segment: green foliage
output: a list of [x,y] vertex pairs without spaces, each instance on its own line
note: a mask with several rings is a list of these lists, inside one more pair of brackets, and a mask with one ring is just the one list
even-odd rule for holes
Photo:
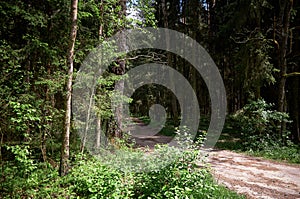
[[[133,25],[140,27],[156,27],[157,20],[155,17],[155,13],[156,11],[154,5],[155,3],[151,0],[140,0],[138,1],[129,1],[128,4],[128,9],[129,11],[133,10],[137,12],[135,17],[129,19],[129,22],[132,22]],[[129,28],[133,28],[135,27],[131,27]]]
[[17,171],[19,177],[27,177],[36,167],[36,166],[31,158],[30,160],[29,154],[30,156],[29,146],[24,145],[26,146],[14,145],[16,146],[7,146],[7,149],[11,151],[15,157],[15,161],[16,163],[14,168],[12,169],[16,171]]
[[[251,103],[234,115],[229,116],[226,120],[224,128],[216,146],[217,148],[221,149],[232,150],[240,152],[245,152],[251,155],[292,163],[300,163],[300,146],[292,143],[289,137],[289,131],[285,132],[285,142],[283,142],[282,137],[275,131],[279,129],[279,122],[283,120],[288,122],[289,120],[286,114],[282,114],[271,110],[272,105],[267,103],[260,99],[259,101]],[[244,109],[248,110],[247,114]],[[260,106],[261,110],[258,110]]]
[[[18,102],[11,102],[13,101],[9,102],[9,107],[11,107],[12,111],[15,114],[10,118],[11,122],[12,128],[16,129],[17,132],[22,132],[20,133],[25,134],[28,129],[34,127],[36,122],[39,122],[40,120],[40,113],[34,108],[33,108],[31,104],[22,104]],[[25,135],[25,137],[29,136],[30,135]]]
[[0,103],[4,106],[6,102],[7,104],[8,99],[11,99],[13,94],[20,94],[25,89],[27,89],[28,85],[24,84],[24,77],[26,76],[26,72],[22,70],[22,68],[20,64],[20,54],[19,56],[20,51],[18,50],[14,50],[11,45],[8,44],[7,41],[4,40],[0,41],[0,57],[1,69],[0,74],[2,78],[0,80],[1,87],[0,90]]
[[70,188],[76,196],[80,196],[82,198],[213,198],[229,196],[233,198],[240,198],[235,194],[230,192],[221,187],[217,186],[206,168],[199,168],[195,162],[198,153],[186,151],[183,156],[178,157],[178,160],[172,162],[165,167],[151,172],[131,173],[124,173],[107,166],[103,166],[99,161],[93,160],[83,161],[78,165],[72,169],[65,182],[72,185]]
[[[0,197],[3,198],[58,198],[56,196],[64,194],[68,195],[60,186],[58,182],[59,179],[57,170],[53,169],[49,164],[43,163],[36,164],[27,158],[19,154],[17,159],[23,162],[22,166],[18,165],[17,167],[12,165],[10,162],[4,165],[3,173],[5,177],[4,179],[1,179],[1,188]],[[23,175],[25,171],[27,172],[25,176]],[[23,153],[23,151],[17,153]],[[26,162],[26,164],[23,163]]]
[[64,101],[58,100],[62,95],[65,76],[64,74],[65,54],[65,50],[67,34],[65,33],[68,16],[66,1],[60,1],[52,0],[43,2],[32,2],[18,1],[0,2],[1,14],[1,24],[5,27],[1,30],[0,51],[1,74],[0,103],[2,108],[0,112],[1,123],[0,125],[1,133],[5,134],[4,142],[21,141],[31,142],[35,145],[40,142],[40,138],[45,134],[51,136],[61,130],[61,116],[63,112],[60,108]]
[[[2,172],[3,176],[5,176],[4,182],[2,182],[2,186],[4,194],[5,193],[14,193],[14,197],[21,197],[23,193],[23,189],[27,190],[28,189],[37,181],[38,181],[39,176],[35,176],[34,172],[37,168],[37,166],[32,159],[31,160],[29,146],[20,145],[16,145],[14,146],[6,146],[6,149],[12,152],[12,154],[14,157],[14,161],[4,163]],[[3,180],[2,178],[1,181]]]
[[[198,167],[195,163],[197,155],[196,151],[184,153],[184,156],[177,156],[176,151],[162,146],[158,149],[173,160],[165,168],[146,173],[131,173],[112,168],[92,158],[82,157],[75,161],[70,161],[72,167],[67,177],[59,177],[57,170],[42,162],[41,147],[47,156],[59,160],[63,123],[66,71],[66,50],[68,46],[70,23],[69,16],[70,2],[66,0],[27,1],[23,0],[0,1],[0,21],[1,25],[0,38],[0,105],[1,165],[0,198],[215,198],[232,198],[239,197],[224,188],[215,185],[207,169]],[[249,98],[259,98],[259,88],[274,82],[274,67],[277,63],[277,54],[284,46],[273,48],[276,39],[280,43],[280,20],[278,13],[277,3],[267,0],[231,1],[220,1],[208,11],[206,5],[194,6],[192,1],[174,1],[166,0],[168,20],[169,27],[189,34],[209,50],[212,55],[216,55],[222,73],[230,91],[229,97],[235,105],[235,99],[241,99],[240,105]],[[155,27],[158,20],[165,20],[161,8],[160,1],[145,0],[127,1],[127,7],[136,9],[143,18],[132,22],[121,15],[120,0],[100,1],[87,0],[79,1],[78,20],[78,32],[75,48],[75,72],[88,54],[98,44],[124,28]],[[257,101],[249,104],[234,116],[235,123],[242,135],[243,147],[255,154],[270,158],[278,158],[293,162],[300,162],[299,148],[289,141],[289,132],[278,135],[279,123],[289,120],[286,114],[272,111],[270,105],[263,101]],[[101,118],[103,132],[111,127],[106,120],[112,121],[111,98],[117,96],[123,100],[122,96],[113,93],[113,87],[120,77],[110,74],[99,81],[96,99],[96,112]],[[145,55],[144,58],[128,60],[126,68],[154,61],[165,63],[167,58],[163,52],[146,50],[138,52],[131,52],[133,57]],[[141,103],[136,107],[137,115],[147,111],[147,106],[156,101],[155,92],[164,90],[156,86],[152,86],[151,95],[144,95],[147,89],[138,96]],[[141,156],[143,152],[130,148],[123,147],[129,145],[123,140],[116,140],[122,149],[128,152],[120,161],[119,168],[123,168],[126,162]],[[292,48],[297,44],[297,33],[290,28],[290,52],[287,58],[288,65],[292,67],[292,61],[296,63],[297,49]],[[192,72],[184,61],[173,56],[168,64],[173,65],[187,77],[192,76]],[[173,136],[174,126],[171,122],[160,133]],[[71,149],[78,148],[78,138],[72,130],[71,137]],[[297,27],[296,13],[299,9],[295,7],[291,12],[292,26]],[[200,94],[204,86],[195,81],[196,93]],[[162,101],[170,105],[170,93],[165,93]],[[207,106],[208,98],[199,96],[202,107]],[[154,155],[153,162],[164,161]],[[139,170],[143,169],[147,162],[141,162]],[[154,163],[146,165],[150,168],[157,168]],[[204,125],[206,130],[208,120]],[[167,106],[169,111],[172,106]],[[74,154],[77,150],[71,150]]]
[[95,160],[89,161],[81,161],[80,164],[73,169],[68,176],[66,182],[69,187],[74,193],[81,198],[104,198],[108,197],[115,198],[115,197],[120,198],[127,198],[131,195],[129,190],[125,190],[129,187],[122,185],[122,174],[110,168],[105,166],[99,162]]
[[122,96],[118,95],[114,90],[113,91],[115,83],[121,79],[121,77],[117,75],[111,73],[109,74],[108,75],[104,77],[100,77],[97,82],[98,83],[97,88],[97,94],[95,98],[96,102],[96,106],[95,108],[98,115],[101,119],[110,119],[113,115],[112,106],[111,108],[112,100],[112,99],[119,100]]
[[236,121],[235,125],[239,130],[241,134],[241,138],[244,145],[245,149],[257,151],[262,150],[267,147],[276,145],[280,146],[284,144],[284,140],[287,140],[290,133],[287,131],[280,135],[279,134],[280,126],[281,122],[290,122],[289,117],[287,113],[282,113],[277,111],[271,110],[272,104],[266,103],[262,98],[257,101],[253,101],[245,106],[239,111],[233,115],[233,119]]
[[[271,58],[268,54],[272,49],[272,43],[260,32],[253,32],[249,33],[247,32],[245,37],[245,42],[239,45],[239,50],[235,57],[237,64],[237,70],[239,71],[241,82],[245,91],[249,93],[253,100],[255,94],[258,95],[260,94],[258,90],[261,86],[275,83],[275,79],[273,75],[275,72],[279,72],[273,66],[270,62]],[[250,36],[246,35],[250,33]]]
[[[4,198],[18,198],[22,197],[41,198],[133,198],[244,198],[220,186],[216,185],[205,164],[201,168],[198,164],[204,164],[199,162],[199,152],[195,150],[187,150],[174,161],[160,169],[149,172],[125,173],[108,165],[105,165],[98,160],[84,155],[76,156],[71,165],[72,167],[66,177],[59,177],[56,170],[53,169],[47,164],[29,162],[28,157],[29,153],[26,149],[22,150],[16,146],[15,155],[17,153],[16,160],[22,163],[19,167],[12,167],[5,165],[4,173],[6,178],[2,184],[2,191],[0,196]],[[27,171],[26,176],[19,175],[15,175],[16,171]],[[151,164],[157,164],[154,160]]]

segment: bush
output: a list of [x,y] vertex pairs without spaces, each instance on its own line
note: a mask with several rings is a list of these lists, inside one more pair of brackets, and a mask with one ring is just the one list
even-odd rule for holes
[[273,105],[267,103],[262,99],[257,101],[253,101],[246,105],[233,116],[235,122],[235,126],[239,129],[244,146],[246,150],[261,150],[267,147],[277,145],[283,146],[283,138],[287,139],[290,132],[286,131],[281,135],[278,133],[280,130],[280,124],[283,122],[290,123],[288,114],[276,111],[271,109]]
[[198,153],[194,151],[185,151],[178,159],[167,166],[163,168],[149,172],[131,173],[133,172],[126,173],[111,167],[105,166],[100,162],[94,159],[85,160],[80,162],[80,164],[73,168],[64,181],[63,187],[67,187],[74,197],[87,198],[229,198],[241,198],[240,196],[224,188],[217,185],[214,181],[207,168],[200,168],[197,163],[198,157]]
[[[72,163],[72,167],[69,173],[64,177],[59,177],[57,170],[52,168],[50,165],[42,163],[36,163],[34,168],[30,168],[30,172],[23,168],[24,164],[19,167],[27,172],[26,175],[15,175],[16,171],[14,167],[5,166],[4,174],[7,178],[2,185],[2,189],[0,195],[1,198],[148,198],[243,198],[236,194],[216,184],[211,176],[207,167],[199,167],[198,160],[199,155],[197,150],[187,150],[182,153],[175,161],[163,168],[147,172],[124,172],[105,165],[93,157],[79,156]],[[168,146],[161,146],[162,150]]]

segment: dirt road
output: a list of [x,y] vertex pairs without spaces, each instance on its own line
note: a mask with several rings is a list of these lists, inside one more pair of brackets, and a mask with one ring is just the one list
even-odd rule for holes
[[[245,195],[250,199],[300,199],[300,165],[294,165],[276,162],[233,152],[224,150],[216,150],[209,152],[208,161],[211,166],[213,176],[217,182],[238,193]],[[171,138],[167,136],[154,135],[156,136],[143,136],[136,138],[137,143],[139,147],[148,146],[149,148],[153,148],[155,144],[162,143],[168,143]]]
[[260,158],[252,157],[246,155],[224,150],[215,151],[210,152],[209,158],[209,162],[212,168],[212,172],[217,182],[223,184],[228,188],[242,194],[246,194],[247,198],[272,199],[279,199],[283,198],[294,199],[300,198],[300,165],[293,165],[266,160]]
[[[210,151],[202,151],[209,154],[208,159],[212,169],[212,173],[218,183],[225,185],[228,188],[237,192],[245,195],[249,198],[262,199],[300,199],[300,165],[294,165],[277,162],[249,156],[225,150],[214,150]],[[171,136],[155,135],[151,132],[159,132],[149,128],[145,128],[141,131],[139,128],[138,130],[144,134],[133,136],[138,147],[146,147],[153,148],[157,143],[166,144],[172,140]],[[142,122],[138,122],[141,126]]]

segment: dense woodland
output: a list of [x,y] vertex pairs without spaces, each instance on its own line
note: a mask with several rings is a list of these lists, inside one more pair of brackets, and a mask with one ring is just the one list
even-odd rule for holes
[[[0,188],[0,197],[15,198],[137,198],[163,198],[186,197],[202,198],[239,197],[214,183],[208,171],[204,170],[188,175],[189,162],[178,162],[163,170],[146,174],[127,174],[111,170],[95,160],[84,150],[86,144],[79,138],[72,121],[71,103],[72,97],[72,85],[76,80],[76,74],[85,58],[91,50],[116,33],[125,29],[148,27],[164,27],[186,34],[201,44],[214,60],[224,81],[227,98],[227,117],[224,130],[240,137],[241,141],[240,150],[247,151],[281,151],[283,160],[299,162],[300,124],[299,112],[300,108],[300,1],[286,0],[140,0],[136,1],[124,0],[46,0],[42,1],[30,0],[0,1],[0,19],[1,23],[0,36],[0,83],[0,153],[1,165]],[[136,66],[145,63],[161,63],[171,66],[182,74],[190,83],[197,94],[202,118],[199,127],[203,131],[207,130],[211,111],[209,95],[205,83],[190,63],[171,53],[158,50],[145,50],[118,57],[105,74],[104,79],[100,81],[96,97],[99,128],[114,145],[117,140],[125,139],[125,133],[118,128],[119,116],[115,118],[111,109],[110,100],[116,81],[120,80],[125,73]],[[141,88],[132,97],[130,108],[133,116],[147,120],[149,108],[154,103],[160,103],[167,107],[167,131],[175,129],[181,119],[179,102],[174,95],[164,87],[157,85],[149,85]],[[182,168],[181,178],[177,176],[178,168]],[[155,187],[152,182],[162,182]]]

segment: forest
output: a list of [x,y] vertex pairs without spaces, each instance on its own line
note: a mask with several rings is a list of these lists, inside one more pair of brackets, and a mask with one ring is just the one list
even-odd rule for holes
[[[220,183],[213,170],[216,163],[210,154],[203,155],[203,151],[212,150],[244,155],[277,164],[291,165],[299,174],[296,178],[300,179],[300,38],[300,1],[287,0],[88,0],[0,0],[0,107],[0,198],[260,198],[250,194],[242,193],[226,184]],[[276,198],[299,198],[300,180],[287,191],[271,197]],[[152,40],[159,41],[156,48],[151,47]],[[176,139],[176,146],[167,144]],[[201,73],[194,62],[202,66]],[[188,93],[187,88],[191,88],[193,95]],[[190,123],[195,127],[183,126]],[[123,110],[131,112],[125,115]],[[211,128],[214,123],[217,127]]]

